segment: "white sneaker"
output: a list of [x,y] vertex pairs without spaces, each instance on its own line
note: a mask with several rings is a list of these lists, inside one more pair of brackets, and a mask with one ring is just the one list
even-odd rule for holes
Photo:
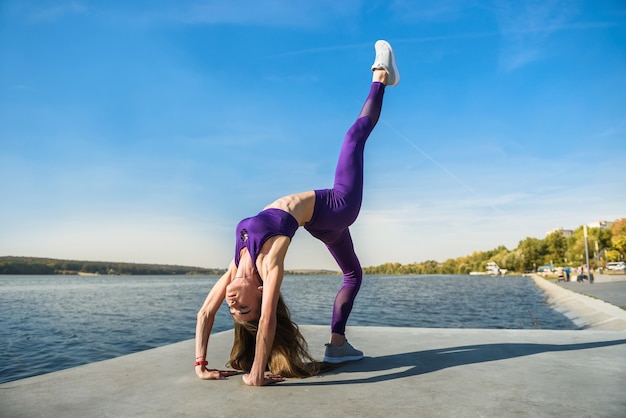
[[351,361],[361,360],[363,357],[363,352],[354,348],[346,339],[345,344],[338,346],[331,344],[326,344],[325,355],[323,359],[324,362],[336,364]]
[[395,86],[399,84],[400,76],[396,63],[394,52],[390,44],[383,40],[379,40],[375,43],[376,57],[374,63],[372,66],[372,71],[382,69],[386,71],[388,75],[385,84],[389,86]]

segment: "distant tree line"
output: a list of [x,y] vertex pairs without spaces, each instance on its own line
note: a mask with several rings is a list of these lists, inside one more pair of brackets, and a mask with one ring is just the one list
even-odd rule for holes
[[[509,250],[504,246],[500,246],[492,250],[474,252],[470,255],[439,262],[431,260],[410,264],[390,263],[364,268],[364,274],[467,274],[472,271],[485,271],[488,262],[493,261],[503,268],[513,272],[531,272],[543,265],[551,264],[555,266],[579,266],[586,262],[585,251],[584,229],[581,225],[570,237],[564,237],[561,231],[554,232],[542,239],[528,237],[521,241],[515,249]],[[606,262],[623,260],[626,253],[626,217],[614,222],[611,227],[606,229],[594,228],[588,228],[588,237],[590,261],[593,267],[604,267]]]
[[103,262],[63,260],[45,258],[25,257],[0,257],[0,274],[12,274],[16,275],[25,274],[41,275],[58,274],[76,274],[80,273],[106,275],[156,275],[223,274],[225,269],[211,269],[173,265],[143,264],[112,262]]
[[[542,265],[567,266],[575,267],[585,263],[585,245],[583,227],[579,226],[570,237],[564,237],[561,231],[557,231],[541,239],[528,237],[518,243],[517,249],[509,250],[503,245],[488,251],[477,251],[469,255],[440,262],[431,260],[410,264],[390,263],[364,268],[364,274],[467,274],[472,271],[485,271],[487,262],[493,261],[503,268],[513,272],[532,272]],[[77,274],[82,273],[108,275],[170,275],[193,274],[223,274],[226,269],[210,269],[172,265],[144,264],[61,260],[44,258],[22,257],[0,257],[0,274]],[[626,217],[615,221],[609,229],[588,228],[588,240],[591,265],[595,267],[604,267],[607,261],[623,261],[626,254]],[[286,272],[292,274],[320,274],[325,271],[295,271]]]

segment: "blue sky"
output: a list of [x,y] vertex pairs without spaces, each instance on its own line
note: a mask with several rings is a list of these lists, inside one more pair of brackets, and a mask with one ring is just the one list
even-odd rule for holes
[[[382,118],[367,144],[365,195],[361,214],[351,231],[363,266],[453,258],[502,245],[513,248],[527,236],[542,238],[550,228],[573,228],[594,221],[626,217],[626,4],[622,1],[350,1],[200,1],[54,1],[2,0],[0,10],[0,255],[27,256],[226,267],[233,255],[235,224],[282,195],[330,186],[340,143],[369,90],[374,41],[386,38],[395,48],[402,79],[399,86],[387,89]],[[286,268],[337,268],[322,244],[300,229],[290,249]]]

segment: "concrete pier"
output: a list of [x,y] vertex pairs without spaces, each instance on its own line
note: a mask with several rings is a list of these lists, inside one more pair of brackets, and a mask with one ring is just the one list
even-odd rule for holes
[[[572,282],[555,282],[546,280],[537,275],[532,275],[535,284],[545,292],[549,302],[555,309],[568,317],[578,326],[585,329],[626,331],[626,311],[619,307],[626,299],[626,281],[597,282],[593,284]],[[602,299],[600,296],[620,304],[617,306]]]
[[[594,299],[555,285],[547,291],[552,300],[570,300],[569,314],[575,311],[573,300],[579,300],[577,317],[586,324],[583,331],[454,329],[372,327],[350,327],[347,334],[351,343],[365,352],[366,358],[317,377],[305,379],[293,379],[268,387],[245,387],[240,376],[234,376],[224,381],[202,381],[196,378],[193,368],[194,345],[192,340],[92,364],[0,385],[0,417],[236,417],[249,415],[280,417],[295,416],[422,417],[626,417],[626,327],[620,330],[621,320],[598,319],[586,303]],[[211,335],[208,360],[211,367],[224,368],[232,342],[232,330]],[[323,357],[323,346],[328,338],[328,326],[302,326],[302,330],[316,359]]]

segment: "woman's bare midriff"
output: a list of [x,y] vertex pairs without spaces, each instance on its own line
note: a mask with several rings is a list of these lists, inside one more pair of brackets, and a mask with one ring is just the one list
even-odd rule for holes
[[297,221],[300,227],[309,221],[312,217],[315,205],[315,191],[309,191],[283,197],[266,206],[264,209],[275,208],[280,209],[292,215]]

